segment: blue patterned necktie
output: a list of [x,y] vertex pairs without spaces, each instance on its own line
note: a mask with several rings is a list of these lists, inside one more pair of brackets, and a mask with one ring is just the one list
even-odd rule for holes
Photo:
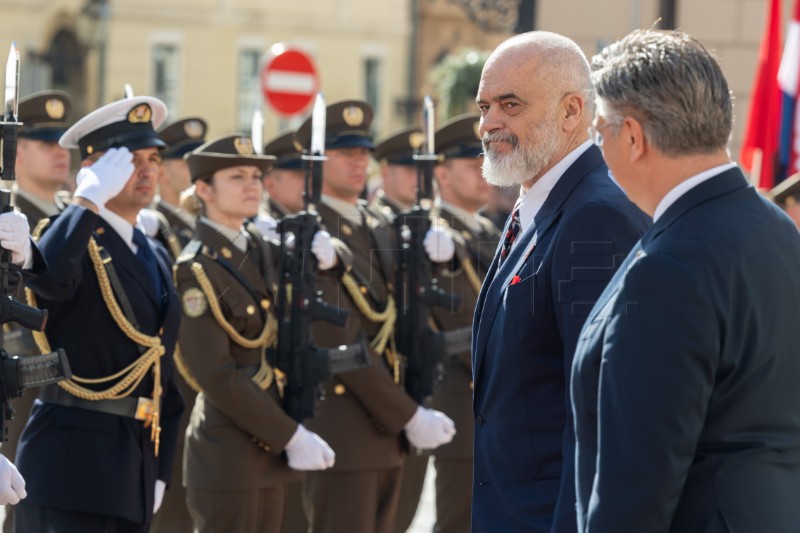
[[499,264],[502,264],[509,254],[513,243],[515,240],[521,228],[519,208],[518,208],[513,211],[511,221],[505,235],[500,255]]
[[144,264],[147,276],[151,281],[151,286],[157,296],[158,301],[163,303],[163,287],[156,259],[143,232],[137,228],[134,228],[132,241],[137,247],[136,255]]

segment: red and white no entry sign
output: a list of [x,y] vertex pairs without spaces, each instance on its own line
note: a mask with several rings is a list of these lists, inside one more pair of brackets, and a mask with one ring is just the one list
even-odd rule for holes
[[280,44],[271,47],[270,54],[261,71],[261,87],[265,102],[278,113],[284,116],[290,116],[300,114],[310,106],[319,88],[319,78],[314,64],[310,56],[306,52]]

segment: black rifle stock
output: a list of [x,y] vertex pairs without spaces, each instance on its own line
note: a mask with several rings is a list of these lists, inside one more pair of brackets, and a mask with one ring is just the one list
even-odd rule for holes
[[459,297],[441,289],[433,276],[431,262],[423,246],[424,238],[431,226],[429,206],[433,199],[432,182],[433,167],[436,162],[436,156],[417,155],[418,183],[417,202],[412,208],[399,214],[394,222],[399,246],[395,292],[398,309],[396,332],[397,351],[405,357],[404,385],[407,393],[418,403],[423,404],[432,394],[438,364],[445,352],[445,340],[442,334],[434,331],[430,325],[430,308],[435,307],[451,308],[458,305]]

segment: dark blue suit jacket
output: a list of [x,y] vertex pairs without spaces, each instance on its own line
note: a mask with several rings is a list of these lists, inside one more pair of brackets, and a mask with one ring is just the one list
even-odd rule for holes
[[[155,458],[149,430],[141,421],[99,412],[36,402],[18,448],[16,464],[26,480],[29,503],[66,510],[115,516],[141,523],[151,519],[153,506],[153,490],[156,479],[169,480],[178,436],[178,421],[183,405],[173,379],[172,355],[177,337],[181,309],[171,281],[170,257],[155,240],[148,240],[159,263],[163,284],[170,291],[163,297],[157,294],[140,261],[121,238],[101,217],[81,207],[70,206],[52,222],[38,243],[51,268],[28,283],[37,295],[39,306],[49,311],[46,331],[51,347],[65,349],[74,375],[88,378],[108,376],[123,369],[139,357],[138,348],[117,326],[102,299],[96,275],[87,251],[89,237],[94,233],[97,243],[108,251],[143,333],[156,336],[163,327],[162,342],[167,352],[161,359],[163,396],[161,410],[161,434],[159,456]],[[134,391],[133,396],[152,397],[153,381],[149,372]]]
[[797,332],[800,315],[800,234],[787,217],[748,186],[739,168],[734,168],[705,181],[679,198],[641,239],[597,304],[583,330],[574,361],[572,389],[577,439],[577,484],[580,531],[616,533],[623,531],[689,533],[693,532],[792,533],[800,532],[800,355]]
[[[573,353],[583,321],[617,267],[646,228],[650,220],[624,196],[623,192],[609,177],[599,149],[591,145],[559,179],[534,221],[516,241],[510,254],[499,269],[497,252],[482,288],[476,308],[473,329],[474,408],[475,430],[473,508],[473,532],[570,532],[576,529],[574,482],[574,443],[568,388]],[[515,274],[520,281],[512,285]]]

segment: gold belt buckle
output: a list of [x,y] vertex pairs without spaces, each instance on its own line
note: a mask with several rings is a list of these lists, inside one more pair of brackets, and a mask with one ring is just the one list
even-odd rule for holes
[[152,420],[153,414],[153,400],[149,398],[143,397],[139,397],[135,414],[134,418],[145,422],[145,427],[149,426]]

